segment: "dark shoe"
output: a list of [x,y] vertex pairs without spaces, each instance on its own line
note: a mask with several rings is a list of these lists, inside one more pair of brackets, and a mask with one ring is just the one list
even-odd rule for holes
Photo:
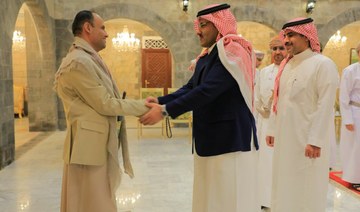
[[360,184],[353,184],[351,185],[353,189],[359,192],[360,192]]

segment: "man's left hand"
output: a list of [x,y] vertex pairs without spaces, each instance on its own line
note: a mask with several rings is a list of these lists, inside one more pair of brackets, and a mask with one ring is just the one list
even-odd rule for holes
[[321,148],[313,145],[308,144],[307,146],[306,144],[305,152],[305,156],[310,158],[313,159],[311,158],[316,158],[320,157],[321,153]]

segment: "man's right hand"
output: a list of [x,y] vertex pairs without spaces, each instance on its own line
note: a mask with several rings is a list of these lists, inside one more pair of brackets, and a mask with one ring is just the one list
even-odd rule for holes
[[274,137],[272,136],[266,136],[266,142],[269,147],[273,147],[274,145]]
[[157,123],[163,119],[162,110],[161,105],[160,105],[156,103],[145,103],[146,106],[150,108],[150,109],[147,113],[140,117],[139,121],[143,124],[146,125],[153,125]]
[[352,131],[356,130],[355,129],[353,124],[346,124],[345,126],[347,130]]

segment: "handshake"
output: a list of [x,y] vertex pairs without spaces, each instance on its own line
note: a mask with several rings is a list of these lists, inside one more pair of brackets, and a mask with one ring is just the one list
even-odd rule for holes
[[163,113],[164,109],[164,105],[159,105],[158,99],[154,97],[150,96],[145,99],[145,106],[146,106],[151,109],[146,113],[141,116],[139,120],[143,125],[153,125],[157,123],[163,119],[164,117]]

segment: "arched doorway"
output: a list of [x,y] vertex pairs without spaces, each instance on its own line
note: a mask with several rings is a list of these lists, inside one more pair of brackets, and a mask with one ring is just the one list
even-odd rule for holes
[[[32,74],[28,70],[28,65],[32,63],[28,61],[28,48],[32,48],[33,51],[39,52],[39,47],[36,27],[29,8],[26,3],[23,3],[19,11],[16,21],[14,29],[12,48],[13,91],[14,111],[14,117],[15,157],[18,158],[22,156],[25,152],[29,150],[27,143],[34,141],[41,132],[30,132],[29,113],[29,84],[31,81]],[[41,55],[38,52],[39,60]]]
[[261,69],[262,68],[266,66],[271,64],[271,52],[269,47],[269,43],[270,41],[277,33],[275,30],[263,24],[262,24],[255,22],[246,21],[242,21],[237,23],[237,30],[238,34],[245,38],[247,40],[251,43],[254,49],[259,50],[265,53],[265,56],[259,68]]
[[[143,87],[142,82],[142,75],[143,69],[142,64],[143,60],[142,51],[146,48],[143,44],[144,40],[143,38],[150,37],[157,37],[161,39],[160,34],[150,27],[142,23],[128,19],[112,19],[105,22],[106,30],[110,37],[107,40],[107,47],[103,50],[100,53],[103,58],[108,66],[113,75],[118,86],[121,91],[126,91],[128,98],[139,98],[139,91],[140,87]],[[125,26],[127,27],[130,33],[134,33],[136,38],[140,40],[140,45],[138,51],[122,51],[118,49],[113,45],[112,40],[117,34],[122,32]],[[174,70],[171,66],[165,70],[170,77],[170,86],[172,85],[171,81],[173,80],[173,70]],[[171,59],[170,64],[174,64],[172,57],[170,52],[170,57]],[[153,85],[153,87],[163,87],[162,83],[161,85]]]
[[[322,53],[332,59],[338,67],[339,75],[341,75],[343,69],[349,65],[350,65],[350,57],[351,49],[356,47],[360,41],[358,35],[360,31],[360,21],[358,21],[346,25],[339,29],[338,28],[339,34],[340,36],[345,37],[346,37],[346,41],[337,40],[337,41],[329,39],[325,46],[324,45],[323,51]],[[333,35],[337,35],[337,33]]]
[[26,4],[23,4],[19,11],[17,19],[15,24],[15,28],[13,33],[12,52],[13,79],[14,103],[14,113],[18,118],[22,118],[22,116],[26,116],[28,111],[27,108],[27,93],[28,89],[27,74],[27,68],[26,45],[25,22],[25,15],[28,15],[29,12]]

